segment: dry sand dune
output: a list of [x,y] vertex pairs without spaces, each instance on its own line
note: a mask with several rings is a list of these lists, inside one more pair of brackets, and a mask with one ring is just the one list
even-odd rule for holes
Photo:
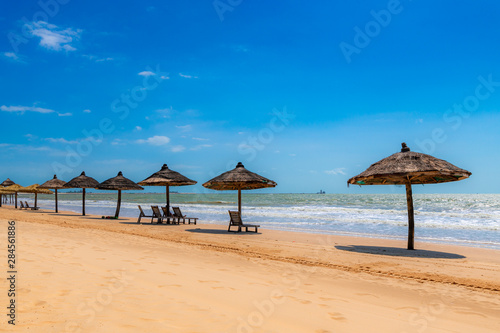
[[[500,251],[423,243],[417,243],[418,251],[406,251],[404,242],[385,240],[275,231],[262,229],[260,234],[227,233],[225,227],[212,225],[136,225],[134,219],[104,220],[94,216],[82,217],[72,213],[33,212],[2,208],[0,212],[0,239],[7,239],[7,220],[16,220],[18,268],[17,295],[17,324],[13,330],[5,318],[0,325],[3,331],[39,332],[357,332],[500,332]],[[1,263],[7,263],[6,249],[0,252]],[[2,291],[0,298],[3,304],[8,304],[7,293]],[[8,283],[2,280],[1,289],[6,291]]]

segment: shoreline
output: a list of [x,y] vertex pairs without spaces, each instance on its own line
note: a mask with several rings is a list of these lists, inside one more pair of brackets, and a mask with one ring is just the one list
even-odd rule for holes
[[[26,211],[4,208],[0,212],[0,237],[6,237],[8,220],[16,220],[17,230],[19,278],[17,305],[18,324],[15,330],[45,332],[135,332],[139,330],[154,332],[304,332],[329,333],[370,331],[383,332],[418,332],[428,328],[431,332],[497,332],[500,328],[500,251],[456,246],[417,243],[417,251],[405,250],[406,242],[392,240],[360,238],[259,229],[259,233],[228,233],[226,226],[204,224],[190,225],[151,225],[145,218],[142,225],[131,218],[109,220],[90,215],[85,217],[70,212]],[[6,261],[6,251],[0,251],[0,260]]]

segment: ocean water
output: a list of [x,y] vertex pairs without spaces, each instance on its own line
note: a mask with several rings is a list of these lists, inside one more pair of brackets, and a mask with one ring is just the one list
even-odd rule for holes
[[[271,194],[253,193],[249,191],[242,194],[242,213],[244,221],[259,224],[264,228],[281,230],[406,240],[408,232],[406,198],[405,194]],[[447,243],[469,246],[500,249],[500,194],[414,194],[415,224],[415,241]],[[200,218],[201,223],[227,225],[229,219],[227,210],[237,210],[237,193],[223,192],[210,194],[190,194],[174,193],[170,194],[171,206],[180,206],[184,215]],[[165,205],[165,193],[122,193],[121,217],[137,217],[139,212],[137,207],[138,203],[147,209],[151,205]],[[117,193],[87,193],[86,213],[98,215],[114,215],[117,195]],[[59,193],[59,209],[77,212],[81,212],[81,194]],[[45,209],[54,209],[54,196],[39,195],[38,205]]]

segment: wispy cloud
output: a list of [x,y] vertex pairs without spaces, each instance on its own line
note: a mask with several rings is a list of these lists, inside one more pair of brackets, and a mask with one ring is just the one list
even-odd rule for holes
[[195,140],[200,141],[207,141],[210,139],[203,138],[194,137],[191,139]]
[[192,130],[192,126],[188,124],[189,125],[179,125],[175,127],[179,129],[183,132],[191,131]]
[[200,150],[204,148],[209,148],[213,146],[214,145],[208,144],[202,144],[191,148],[190,150],[195,151]]
[[190,75],[179,73],[179,76],[184,78],[193,79],[193,78],[197,79],[199,77]]
[[49,113],[54,113],[55,111],[51,109],[42,108],[33,106],[7,106],[3,105],[1,106],[0,107],[0,111],[9,112],[19,112],[17,113],[23,114],[26,112],[34,112],[46,114]]
[[157,75],[154,72],[150,71],[141,71],[143,72],[139,72],[138,75],[147,77],[148,76],[152,76]]
[[168,144],[170,142],[170,138],[169,138],[165,136],[154,136],[147,139],[140,139],[136,141],[137,143],[142,144],[148,144],[156,146],[159,146]]
[[17,61],[18,59],[19,61],[19,57],[13,52],[5,52],[2,54],[6,57]]
[[81,56],[97,63],[101,62],[114,61],[115,59],[111,57],[100,57],[98,56],[86,54]]
[[85,113],[91,113],[91,110],[90,109],[86,109],[82,111]]
[[77,49],[70,44],[79,39],[82,32],[82,29],[71,29],[73,28],[62,29],[57,26],[53,24],[48,23],[44,21],[38,21],[25,24],[25,27],[28,28],[32,35],[40,38],[40,46],[44,47],[44,48],[56,51],[74,51]]
[[171,151],[175,153],[177,152],[181,152],[185,150],[186,149],[185,147],[181,145],[176,145],[178,146],[173,146],[171,149]]
[[138,126],[136,126],[135,129],[137,131],[141,131],[142,129],[142,127]]
[[334,168],[336,169],[326,170],[324,172],[325,174],[332,175],[346,175],[345,171],[343,171],[347,169],[345,168]]
[[58,116],[62,117],[71,116],[72,116],[72,113],[68,112],[66,113],[58,113]]
[[46,138],[43,140],[53,143],[70,144],[76,144],[80,141],[76,140],[69,140],[62,138]]

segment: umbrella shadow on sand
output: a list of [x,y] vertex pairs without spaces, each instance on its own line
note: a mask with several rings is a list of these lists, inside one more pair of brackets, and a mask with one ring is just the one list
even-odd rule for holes
[[195,229],[187,229],[184,231],[190,232],[204,234],[213,234],[230,235],[232,236],[236,234],[237,235],[259,235],[262,233],[258,232],[257,233],[253,232],[247,232],[233,233],[226,231],[228,230],[214,229],[203,229],[197,228]]
[[366,246],[355,245],[350,245],[346,246],[335,246],[335,248],[339,250],[353,252],[369,254],[390,256],[403,257],[419,257],[423,258],[444,259],[462,259],[466,258],[465,256],[458,254],[437,251],[421,250],[407,251],[406,249],[395,247]]

